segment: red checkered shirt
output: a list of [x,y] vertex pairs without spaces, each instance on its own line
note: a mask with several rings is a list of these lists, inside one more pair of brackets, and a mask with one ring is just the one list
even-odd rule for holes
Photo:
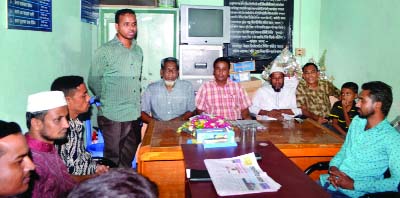
[[228,79],[226,85],[222,87],[217,85],[214,80],[203,84],[198,91],[196,95],[196,107],[206,113],[214,115],[223,116],[225,119],[232,120],[242,119],[241,110],[248,108],[251,104],[251,101],[246,92],[241,86],[241,85]]

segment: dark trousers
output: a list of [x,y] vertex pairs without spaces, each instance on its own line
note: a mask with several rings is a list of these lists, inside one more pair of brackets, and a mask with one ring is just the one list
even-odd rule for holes
[[118,167],[122,167],[127,168],[132,167],[132,162],[138,146],[141,141],[141,121],[137,120],[124,122],[119,122],[110,120],[103,116],[98,116],[98,121],[99,127],[103,133],[104,141],[104,157],[109,159],[115,163]]

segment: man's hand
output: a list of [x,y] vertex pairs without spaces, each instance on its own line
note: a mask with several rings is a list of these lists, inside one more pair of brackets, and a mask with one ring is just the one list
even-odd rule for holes
[[333,166],[329,168],[329,176],[328,181],[336,188],[340,188],[352,190],[354,189],[354,180],[347,175],[343,172],[338,169],[337,167]]
[[276,118],[278,120],[282,121],[284,118],[282,115],[281,111],[276,109],[274,109],[268,112],[270,113],[266,114],[270,117]]
[[283,117],[281,112],[279,111],[281,110],[274,109],[269,111],[265,110],[261,110],[259,111],[259,115],[265,115],[269,117],[274,118],[278,120],[281,120],[282,121],[284,117]]
[[325,118],[320,116],[318,116],[318,119],[316,121],[321,124],[327,123],[329,121]]
[[98,175],[100,175],[104,173],[108,172],[109,168],[109,166],[101,165],[97,165],[95,173]]

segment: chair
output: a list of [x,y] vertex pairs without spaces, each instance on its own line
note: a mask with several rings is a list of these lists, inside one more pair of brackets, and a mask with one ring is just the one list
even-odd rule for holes
[[[86,150],[90,153],[92,154],[92,159],[98,163],[99,164],[108,166],[112,168],[117,167],[115,163],[108,159],[103,157],[104,144],[104,140],[102,135],[100,129],[96,128],[94,128],[96,131],[97,142],[92,141],[92,137],[93,133],[92,132],[92,128],[90,116],[90,112],[89,114],[84,115],[86,136]],[[96,100],[96,97],[92,97],[90,100],[90,104],[95,104],[96,106],[100,106],[100,102]]]
[[305,174],[309,175],[313,172],[317,170],[328,170],[329,168],[329,161],[321,161],[323,162],[318,162],[308,167],[304,172]]
[[[360,198],[400,198],[400,192],[395,192],[389,191],[391,192],[386,192],[372,193],[364,195]],[[321,161],[323,162],[318,162],[308,167],[304,172],[305,174],[309,175],[313,172],[319,170],[328,170],[329,168],[329,161]],[[390,173],[389,169],[384,173],[384,177],[386,178],[390,177]],[[399,182],[398,191],[400,191],[400,184]]]

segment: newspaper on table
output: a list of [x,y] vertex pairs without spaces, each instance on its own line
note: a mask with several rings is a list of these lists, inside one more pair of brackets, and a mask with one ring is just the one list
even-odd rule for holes
[[280,189],[281,185],[268,176],[266,172],[262,171],[258,164],[254,153],[251,153],[239,156],[230,158],[216,159],[205,159],[204,161],[207,169],[209,173],[213,184],[219,196],[223,196],[236,195],[257,193],[266,192],[275,192]]

